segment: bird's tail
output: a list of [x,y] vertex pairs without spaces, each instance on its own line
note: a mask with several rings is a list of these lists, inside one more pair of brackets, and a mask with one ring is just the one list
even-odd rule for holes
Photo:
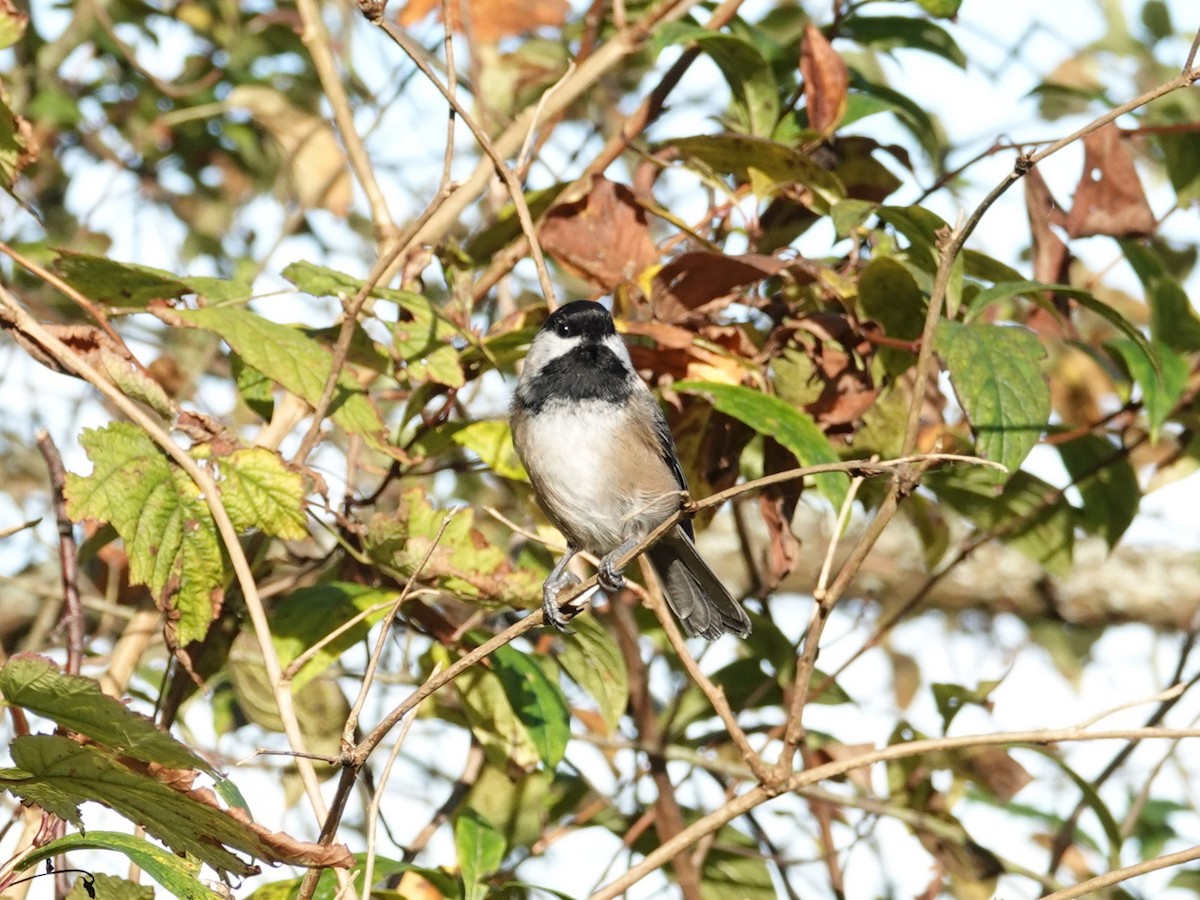
[[662,584],[668,604],[688,637],[699,636],[711,641],[728,632],[744,638],[750,634],[751,624],[745,612],[699,555],[693,543],[681,528],[677,527],[648,551],[648,556]]

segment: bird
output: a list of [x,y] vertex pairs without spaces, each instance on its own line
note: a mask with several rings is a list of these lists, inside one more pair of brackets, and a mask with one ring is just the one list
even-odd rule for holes
[[[580,582],[566,567],[580,550],[599,556],[598,581],[611,594],[625,585],[617,561],[678,510],[688,489],[669,427],[657,401],[638,373],[607,309],[597,301],[581,300],[561,305],[549,315],[531,343],[511,401],[510,420],[514,446],[527,471],[541,507],[567,540],[567,550],[544,582],[542,596],[545,619],[558,630],[569,633],[569,618],[556,601],[561,591]],[[746,638],[752,629],[748,616],[696,550],[691,522],[682,520],[646,551],[669,606],[687,636],[715,640],[727,632]]]

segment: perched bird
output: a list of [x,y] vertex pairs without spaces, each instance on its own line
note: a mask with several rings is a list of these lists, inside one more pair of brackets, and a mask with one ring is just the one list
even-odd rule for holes
[[[582,549],[601,557],[598,581],[607,592],[619,590],[625,581],[615,562],[678,509],[686,484],[666,420],[654,396],[636,372],[608,311],[595,301],[575,301],[559,308],[549,316],[531,344],[510,408],[514,445],[528,472],[543,509],[568,540],[568,549],[543,586],[544,617],[559,630],[566,630],[568,620],[557,604],[558,593],[579,580],[566,570],[570,559]],[[712,640],[729,631],[745,638],[752,630],[748,617],[696,551],[691,523],[683,520],[647,551],[671,608],[686,634]]]

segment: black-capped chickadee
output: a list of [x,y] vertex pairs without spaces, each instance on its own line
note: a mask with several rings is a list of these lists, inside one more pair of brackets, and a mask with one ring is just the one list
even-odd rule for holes
[[[567,539],[569,547],[542,587],[545,620],[566,631],[568,618],[557,605],[558,593],[579,580],[566,570],[570,559],[582,549],[601,557],[598,580],[605,591],[618,591],[625,582],[614,562],[678,509],[686,484],[666,420],[654,396],[639,377],[609,313],[596,301],[575,301],[552,312],[532,342],[510,407],[514,445],[528,472],[543,509]],[[712,640],[729,631],[745,638],[752,629],[748,617],[696,551],[691,523],[684,520],[647,551],[671,608],[686,634]]]

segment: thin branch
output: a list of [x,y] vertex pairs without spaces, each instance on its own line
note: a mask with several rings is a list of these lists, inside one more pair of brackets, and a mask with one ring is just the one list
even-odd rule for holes
[[1065,889],[1044,895],[1043,900],[1068,900],[1079,897],[1092,896],[1099,890],[1145,874],[1200,859],[1200,845],[1185,850],[1161,856],[1102,874]]
[[73,524],[67,512],[65,493],[66,472],[60,453],[47,431],[40,429],[35,434],[36,443],[46,463],[50,478],[54,508],[59,538],[59,555],[63,592],[63,610],[62,621],[66,631],[66,673],[79,674],[82,661],[84,637],[84,622],[78,583],[78,553]]
[[[302,753],[305,745],[294,710],[290,690],[283,684],[281,668],[252,572],[234,526],[220,498],[220,493],[210,474],[191,456],[176,443],[158,421],[127,397],[89,364],[36,321],[4,286],[0,284],[0,307],[8,310],[15,326],[36,340],[65,367],[87,381],[119,410],[142,429],[198,486],[211,513],[228,555],[254,628],[289,746]],[[317,815],[323,818],[326,809],[312,764],[302,760],[297,766],[310,804]]]
[[368,200],[377,243],[385,249],[393,238],[395,224],[388,209],[386,198],[376,179],[370,157],[357,131],[343,78],[338,70],[331,47],[331,41],[321,16],[321,7],[316,0],[297,0],[297,8],[303,23],[301,39],[308,49],[325,95],[328,101],[350,164]]
[[523,188],[512,169],[498,152],[484,130],[480,128],[466,109],[458,100],[451,88],[441,81],[399,28],[387,20],[380,20],[377,24],[404,52],[440,93],[475,138],[508,190],[537,269],[541,290],[548,306],[552,309],[557,305],[556,297],[529,208],[525,200]]
[[1191,46],[1182,71],[1185,75],[1194,66],[1197,56],[1198,51],[1200,51],[1200,29],[1198,29]]
[[860,756],[830,762],[794,774],[780,787],[758,786],[695,822],[678,835],[653,850],[621,876],[591,895],[590,900],[612,900],[690,845],[781,793],[788,793],[876,763],[908,758],[950,750],[999,745],[1019,745],[1042,746],[1055,743],[1089,741],[1200,738],[1200,729],[1133,729],[1090,732],[1076,728],[1057,730],[1041,730],[927,739],[892,745],[865,753]]

